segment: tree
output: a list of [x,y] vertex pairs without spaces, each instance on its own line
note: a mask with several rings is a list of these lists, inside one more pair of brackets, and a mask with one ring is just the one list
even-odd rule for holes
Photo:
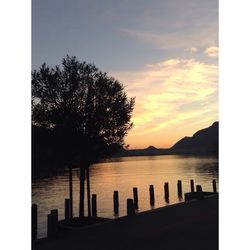
[[[87,178],[88,176],[88,169],[91,164],[99,158],[107,155],[115,149],[123,148],[125,146],[124,139],[132,125],[131,120],[132,112],[134,107],[135,99],[127,97],[123,84],[101,71],[92,64],[78,61],[76,57],[67,56],[62,61],[62,66],[49,67],[44,63],[39,69],[32,72],[32,123],[37,126],[53,131],[54,136],[56,143],[56,147],[55,151],[62,157],[62,161],[70,165],[81,165],[81,171],[87,170]],[[82,172],[80,175],[84,179]]]

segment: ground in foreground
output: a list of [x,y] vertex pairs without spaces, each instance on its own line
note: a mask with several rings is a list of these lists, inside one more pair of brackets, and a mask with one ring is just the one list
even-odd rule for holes
[[38,242],[33,246],[33,250],[88,250],[92,249],[115,250],[151,249],[190,250],[214,250],[218,249],[218,195],[196,201],[187,202],[157,209],[141,213],[133,217],[125,217],[111,221],[89,226],[62,234],[53,239],[45,239]]

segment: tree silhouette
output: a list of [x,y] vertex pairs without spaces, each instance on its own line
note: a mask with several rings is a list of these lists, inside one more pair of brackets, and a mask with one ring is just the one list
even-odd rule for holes
[[[70,165],[80,165],[82,172],[87,168],[87,182],[88,180],[88,169],[90,165],[99,158],[107,155],[115,150],[125,147],[124,138],[128,131],[133,126],[130,121],[134,105],[134,98],[128,98],[124,89],[124,87],[121,83],[100,70],[92,64],[81,62],[75,57],[66,56],[62,61],[62,65],[53,67],[50,67],[44,63],[39,69],[32,72],[32,123],[37,126],[53,131],[54,140],[56,143],[55,155],[59,154],[63,163]],[[81,179],[80,184],[83,185],[84,177],[84,173],[81,173]],[[88,204],[90,201],[90,193],[88,189]],[[80,209],[80,215],[83,215],[83,206]],[[80,207],[84,201],[80,197]],[[90,204],[88,207],[90,212]]]

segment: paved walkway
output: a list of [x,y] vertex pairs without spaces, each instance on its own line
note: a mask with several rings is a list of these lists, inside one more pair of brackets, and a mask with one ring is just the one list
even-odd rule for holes
[[90,226],[59,235],[56,239],[45,239],[38,242],[33,246],[33,250],[100,250],[132,250],[136,249],[151,250],[159,249],[182,250],[214,250],[218,249],[218,195],[198,201],[193,201],[161,208],[141,213],[133,217],[126,217]]

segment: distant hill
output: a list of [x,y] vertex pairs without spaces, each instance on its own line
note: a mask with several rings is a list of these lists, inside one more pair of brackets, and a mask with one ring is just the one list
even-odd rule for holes
[[191,137],[185,137],[178,141],[175,145],[168,149],[169,148],[158,149],[153,146],[149,146],[148,148],[142,149],[123,150],[123,151],[115,155],[116,157],[129,156],[138,156],[155,155],[178,154],[218,154],[218,136],[219,122],[215,122],[209,127],[198,131]]
[[153,146],[149,146],[148,148],[143,149],[139,149],[123,150],[120,152],[114,155],[114,157],[118,157],[133,156],[146,156],[161,155],[168,154],[168,149],[157,149],[157,148]]
[[181,153],[218,153],[218,140],[219,122],[215,122],[209,127],[198,131],[191,137],[185,137],[178,141],[174,146],[170,148],[170,152]]

